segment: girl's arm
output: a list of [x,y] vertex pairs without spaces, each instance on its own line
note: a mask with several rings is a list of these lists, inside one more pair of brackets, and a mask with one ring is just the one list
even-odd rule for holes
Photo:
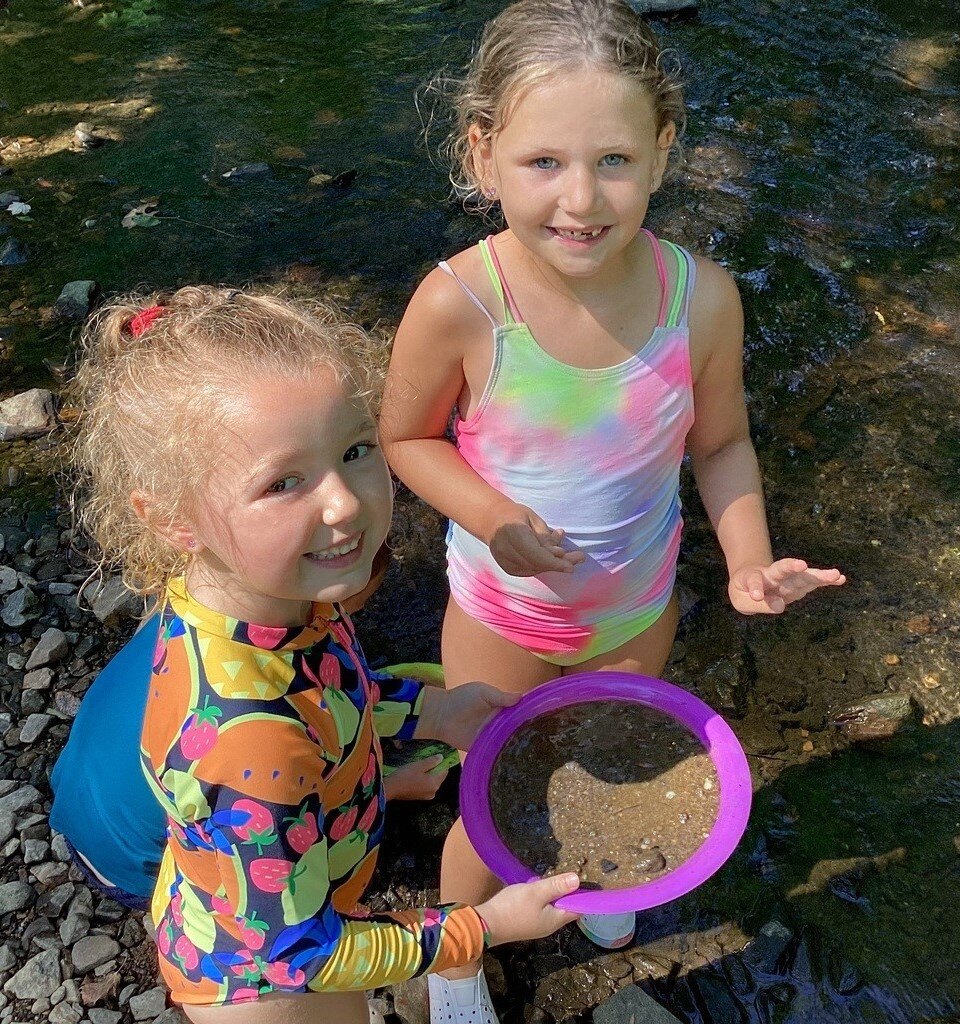
[[562,532],[552,529],[532,510],[516,503],[484,481],[461,457],[454,444],[445,437],[449,418],[465,386],[464,363],[469,338],[489,338],[490,328],[482,314],[467,302],[455,281],[438,269],[425,279],[411,301],[396,335],[380,419],[380,433],[391,468],[406,485],[433,507],[489,546],[496,560],[508,574],[523,576],[549,571],[571,572],[583,554],[561,548]]
[[787,558],[774,562],[767,525],[760,472],[750,436],[743,384],[743,315],[737,287],[728,273],[710,261],[698,260],[698,277],[691,310],[691,357],[694,373],[695,422],[687,439],[698,489],[725,556],[729,577],[728,593],[735,608],[745,614],[777,613],[817,587],[842,585],[846,578],[836,569],[811,569],[801,559]]

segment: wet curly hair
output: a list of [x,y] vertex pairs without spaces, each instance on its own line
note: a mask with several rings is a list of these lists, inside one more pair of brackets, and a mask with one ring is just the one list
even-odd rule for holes
[[[653,99],[657,133],[672,122],[678,131],[671,163],[677,164],[686,117],[678,68],[673,66],[646,22],[623,0],[518,0],[487,24],[464,77],[437,76],[423,93],[452,109],[452,128],[441,149],[451,168],[450,179],[454,192],[470,209],[486,214],[496,205],[491,197],[484,195],[475,162],[475,146],[495,136],[504,126],[518,103],[530,89],[557,74],[587,67],[627,76],[644,85]],[[480,128],[480,140],[472,143],[468,134],[473,127]]]
[[[98,569],[120,569],[126,587],[144,596],[161,592],[170,578],[185,569],[189,558],[140,521],[130,499],[135,490],[150,495],[155,515],[171,523],[195,507],[207,474],[225,445],[223,426],[239,410],[252,382],[266,373],[291,378],[305,377],[320,367],[328,367],[359,396],[374,407],[381,390],[385,346],[325,302],[290,301],[273,294],[202,286],[182,288],[174,293],[133,294],[114,299],[98,311],[82,332],[80,365],[69,395],[79,411],[70,457],[74,512],[79,525],[98,545]],[[163,310],[143,331],[131,330],[131,321],[157,305]]]

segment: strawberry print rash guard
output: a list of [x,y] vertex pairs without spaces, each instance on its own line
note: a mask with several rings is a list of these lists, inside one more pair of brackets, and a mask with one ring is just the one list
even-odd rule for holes
[[256,999],[267,993],[368,989],[469,962],[483,953],[483,923],[473,908],[460,906],[372,915],[358,905],[374,869],[385,820],[379,736],[412,737],[421,703],[422,683],[369,672],[349,620],[330,605],[314,605],[312,621],[303,627],[264,627],[232,619],[197,604],[179,578],[168,585],[141,739],[142,762],[148,781],[167,814],[167,843],[152,904],[161,972],[177,1003],[217,1005]]

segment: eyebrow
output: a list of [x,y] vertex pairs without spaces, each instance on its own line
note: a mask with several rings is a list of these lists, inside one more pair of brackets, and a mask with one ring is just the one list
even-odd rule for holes
[[[285,449],[267,455],[252,466],[244,478],[245,485],[251,484],[260,478],[282,471],[283,467],[296,460],[302,453],[297,449]],[[370,432],[377,432],[377,423],[371,416],[365,416],[357,422],[350,436],[355,437]]]

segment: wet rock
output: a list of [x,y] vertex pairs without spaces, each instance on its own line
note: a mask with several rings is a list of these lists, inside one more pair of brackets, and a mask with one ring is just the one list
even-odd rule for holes
[[137,617],[143,611],[143,599],[134,594],[124,586],[120,576],[110,576],[97,587],[92,596],[91,607],[97,618],[108,627],[115,627],[124,619]]
[[98,293],[99,287],[96,281],[86,280],[68,282],[63,287],[53,307],[54,315],[58,318],[74,322],[81,322],[86,318],[90,311]]
[[28,999],[32,1000],[49,997],[61,984],[62,978],[59,950],[51,949],[40,953],[27,962],[4,986],[4,990],[18,999]]
[[771,920],[762,927],[754,940],[741,955],[744,963],[753,971],[768,974],[774,974],[779,960],[793,938],[793,932],[779,920]]
[[0,440],[10,440],[34,437],[47,433],[57,425],[52,393],[44,389],[32,389],[14,396],[0,403]]
[[73,965],[79,974],[84,974],[114,959],[121,951],[118,943],[107,935],[89,935],[77,941],[73,948],[72,955]]
[[831,714],[830,721],[850,742],[857,743],[888,739],[913,725],[914,710],[908,694],[883,694],[851,704]]
[[130,999],[130,1010],[134,1019],[138,1021],[155,1018],[164,1011],[166,1002],[166,990],[162,987],[158,986],[138,995],[134,996]]
[[706,1009],[706,1020],[724,1022],[724,1024],[746,1024],[747,1018],[745,1009],[727,984],[725,980],[711,973],[702,973],[694,976],[694,985],[700,996],[700,1000]]
[[29,250],[27,246],[15,238],[11,237],[0,247],[0,266],[12,266],[23,265],[28,261],[29,255]]
[[8,190],[0,193],[0,210],[6,210],[11,204],[19,202],[21,197],[17,192]]
[[223,179],[234,182],[267,177],[271,176],[271,170],[268,164],[264,162],[256,162],[240,165],[229,170],[221,175]]
[[635,984],[623,987],[611,997],[596,1007],[593,1013],[593,1024],[678,1024],[678,1019],[670,1013],[654,999]]

